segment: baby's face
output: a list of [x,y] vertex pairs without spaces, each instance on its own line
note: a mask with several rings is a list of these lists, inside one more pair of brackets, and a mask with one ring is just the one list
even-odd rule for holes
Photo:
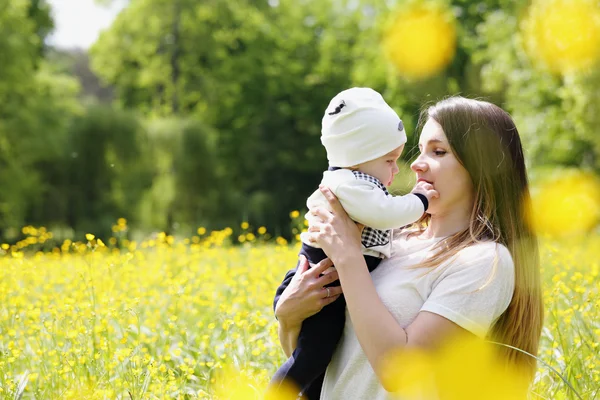
[[391,186],[394,178],[399,171],[397,164],[397,162],[404,148],[404,144],[385,155],[376,159],[358,165],[357,169],[362,172],[368,174],[377,178],[387,187]]

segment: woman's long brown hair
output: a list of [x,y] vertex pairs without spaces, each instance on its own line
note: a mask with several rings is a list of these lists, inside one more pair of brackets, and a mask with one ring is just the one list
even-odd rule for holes
[[[488,339],[520,349],[537,356],[543,321],[543,307],[537,239],[528,224],[530,214],[528,181],[522,147],[517,129],[510,115],[499,107],[487,102],[459,97],[452,97],[441,101],[425,110],[420,117],[421,124],[431,118],[441,125],[455,156],[468,172],[472,180],[475,196],[469,226],[466,230],[457,233],[439,243],[437,249],[420,267],[434,267],[452,258],[461,250],[475,243],[494,241],[507,247],[513,259],[515,270],[515,287],[513,297],[507,309],[493,325],[488,335]],[[502,345],[500,352],[509,362],[525,368],[534,376],[536,366],[535,359],[518,351]],[[430,217],[426,217],[418,223],[421,230]]]

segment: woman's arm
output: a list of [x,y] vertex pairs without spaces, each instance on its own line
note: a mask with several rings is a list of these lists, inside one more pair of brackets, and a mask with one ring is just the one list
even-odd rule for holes
[[336,266],[344,292],[348,309],[357,337],[366,356],[381,382],[386,382],[382,377],[381,365],[386,356],[393,350],[407,346],[434,347],[443,339],[464,330],[449,320],[436,314],[425,312],[419,313],[411,325],[404,329],[398,323],[382,302],[375,289],[360,249],[360,231],[347,215],[331,191],[322,187],[323,193],[330,203],[333,213],[323,209],[310,210],[324,222],[309,227],[310,237],[323,248]]
[[288,286],[281,295],[275,309],[275,314],[279,322],[279,327],[278,331],[280,342],[285,353],[289,357],[296,347],[299,333],[304,320],[320,311],[323,307],[335,301],[342,293],[341,287],[329,287],[329,291],[323,287],[338,279],[338,272],[329,268],[333,265],[330,260],[326,259],[317,264],[313,268],[309,268],[309,264],[305,257],[301,256],[296,273]]
[[297,342],[299,335],[301,326],[288,326],[280,321],[278,329],[278,333],[280,344],[285,354],[289,358],[297,346]]
[[447,319],[436,314],[425,312],[421,312],[406,329],[402,328],[378,296],[362,256],[346,252],[335,261],[340,276],[340,280],[343,286],[348,309],[357,337],[370,363],[377,374],[381,378],[380,366],[385,358],[393,350],[407,346],[429,348],[436,347],[443,339],[465,331],[459,326]]

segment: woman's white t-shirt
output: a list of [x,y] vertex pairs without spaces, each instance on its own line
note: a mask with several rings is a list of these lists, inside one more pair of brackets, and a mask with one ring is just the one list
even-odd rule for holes
[[[428,311],[442,316],[480,337],[485,337],[492,324],[508,307],[514,291],[514,265],[510,254],[505,246],[492,242],[476,244],[462,250],[448,262],[434,269],[410,268],[422,261],[442,238],[422,239],[402,233],[394,240],[392,257],[385,260],[370,274],[379,297],[401,326],[405,328],[410,325],[420,311]],[[379,382],[358,341],[347,309],[346,321],[342,338],[327,369],[321,395],[321,400],[383,400],[393,398]]]

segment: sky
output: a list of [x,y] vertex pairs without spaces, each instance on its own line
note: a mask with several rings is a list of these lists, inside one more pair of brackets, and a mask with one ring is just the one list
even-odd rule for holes
[[75,47],[87,49],[96,41],[101,30],[108,28],[118,13],[123,7],[127,0],[114,0],[110,6],[102,6],[95,4],[94,0],[46,0],[51,5],[55,26],[55,31],[47,40],[49,44],[62,48],[73,48]]

